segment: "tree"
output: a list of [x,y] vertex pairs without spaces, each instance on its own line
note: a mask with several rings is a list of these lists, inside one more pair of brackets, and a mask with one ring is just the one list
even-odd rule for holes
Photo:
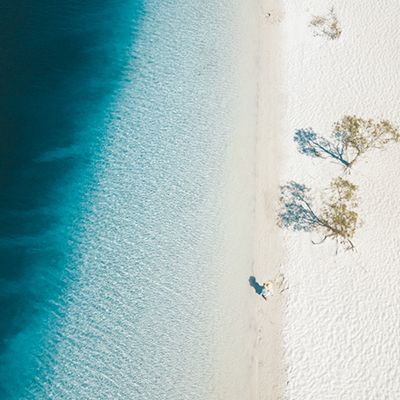
[[358,213],[355,211],[358,206],[356,196],[357,186],[345,179],[339,177],[332,180],[328,191],[320,211],[320,219],[323,223],[323,232],[324,236],[323,240],[330,237],[334,238],[350,248],[355,248],[351,240],[355,235],[358,224]]
[[333,179],[323,198],[321,206],[318,210],[313,205],[310,190],[304,185],[291,181],[281,187],[281,195],[280,199],[281,209],[278,215],[278,225],[295,231],[301,231],[310,232],[315,231],[319,233],[323,236],[321,243],[328,238],[334,239],[339,243],[344,245],[346,249],[353,249],[354,246],[351,240],[355,234],[358,223],[358,215],[355,210],[358,206],[355,196],[357,190],[357,186],[340,177]]
[[339,162],[346,168],[350,168],[362,154],[373,148],[380,149],[385,145],[391,142],[396,142],[400,141],[400,131],[393,124],[386,120],[375,121],[371,119],[366,120],[355,116],[344,116],[341,120],[335,123],[329,140],[316,134],[311,128],[307,129],[300,129],[295,131],[294,140],[297,143],[299,151],[303,154],[313,157],[327,158],[330,157]]
[[380,149],[391,142],[396,142],[400,141],[400,130],[387,120],[375,121],[371,119],[366,120],[355,116],[345,116],[338,122],[334,124],[333,134],[343,138],[344,149],[349,153],[350,159],[350,167],[359,157],[370,149]]
[[323,36],[327,37],[332,40],[339,38],[342,32],[339,22],[334,11],[334,8],[332,7],[328,15],[324,16],[314,16],[310,22],[309,26],[313,28],[314,34],[316,36]]

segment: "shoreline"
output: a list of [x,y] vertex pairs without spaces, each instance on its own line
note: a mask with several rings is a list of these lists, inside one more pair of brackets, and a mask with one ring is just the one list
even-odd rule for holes
[[[255,221],[254,255],[253,274],[259,282],[273,279],[281,272],[280,267],[283,257],[283,251],[276,222],[276,207],[279,195],[279,165],[281,161],[279,136],[284,116],[284,104],[285,100],[281,90],[282,76],[283,36],[280,25],[283,13],[278,0],[269,1],[259,0],[260,13],[259,22],[259,44],[257,61],[258,71],[257,94],[257,124],[255,150],[255,207],[254,211]],[[269,298],[266,304],[262,298],[258,299],[256,307],[256,330],[254,362],[253,366],[256,374],[256,399],[279,399],[283,397],[285,377],[283,351],[282,321],[285,297],[276,291],[275,295]]]
[[[232,132],[226,150],[226,160],[221,178],[222,186],[222,207],[220,221],[223,234],[216,246],[219,259],[213,260],[213,264],[220,265],[219,295],[215,300],[216,307],[215,362],[215,379],[213,383],[216,398],[231,398],[267,400],[283,399],[285,381],[283,350],[282,320],[285,296],[277,294],[265,301],[249,283],[249,278],[254,277],[258,283],[274,279],[279,273],[283,259],[282,242],[276,222],[276,208],[279,192],[280,141],[277,132],[281,130],[285,100],[281,92],[282,72],[280,57],[282,40],[281,19],[283,14],[279,7],[280,0],[256,0],[250,5],[242,5],[234,25],[237,38],[232,59],[238,96],[232,106],[237,110],[231,117]],[[266,18],[267,12],[271,12],[271,18]]]

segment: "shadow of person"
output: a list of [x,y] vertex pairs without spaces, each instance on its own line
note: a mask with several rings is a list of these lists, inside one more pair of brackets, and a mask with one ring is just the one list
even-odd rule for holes
[[260,295],[261,295],[263,287],[263,286],[259,284],[254,276],[250,276],[249,278],[249,282],[250,286],[254,288],[255,292]]

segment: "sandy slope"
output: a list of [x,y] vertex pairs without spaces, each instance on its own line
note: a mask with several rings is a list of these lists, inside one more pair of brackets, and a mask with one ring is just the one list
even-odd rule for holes
[[[275,223],[276,219],[276,204],[279,194],[279,178],[277,171],[281,160],[280,151],[281,145],[279,136],[282,131],[284,97],[281,89],[283,80],[282,68],[283,60],[281,23],[283,18],[283,12],[277,0],[260,0],[259,5],[259,47],[258,51],[257,126],[255,157],[256,162],[255,173],[255,226],[253,274],[261,285],[264,280],[273,280],[280,273],[280,263],[283,253],[283,247],[279,235],[279,230]],[[285,376],[283,368],[282,323],[282,308],[284,297],[276,290],[275,295],[266,302],[260,296],[256,300],[256,321],[255,325],[256,333],[253,366],[256,382],[255,399],[264,399],[273,400],[282,398]]]
[[[400,246],[400,208],[398,204],[400,193],[398,166],[400,162],[400,144],[391,146],[382,151],[371,151],[356,164],[349,178],[359,185],[360,213],[363,223],[354,240],[357,249],[352,252],[339,251],[336,256],[334,243],[312,246],[309,234],[282,232],[276,245],[284,255],[282,267],[291,288],[286,292],[283,321],[284,359],[288,383],[285,390],[287,399],[369,399],[400,399],[399,363],[400,357],[400,322],[398,315],[400,300],[399,250]],[[399,2],[394,0],[370,1],[363,0],[326,2],[322,0],[286,0],[284,5],[285,18],[281,25],[285,38],[282,42],[284,49],[283,91],[287,98],[283,125],[275,128],[274,137],[278,138],[281,158],[278,165],[280,183],[293,179],[315,188],[316,195],[333,177],[342,174],[342,167],[328,161],[308,158],[299,154],[292,139],[294,129],[302,127],[312,127],[320,133],[328,133],[332,123],[346,114],[375,118],[384,117],[400,124],[400,68]],[[313,36],[308,24],[311,14],[325,13],[333,5],[343,29],[342,35],[336,42]]]

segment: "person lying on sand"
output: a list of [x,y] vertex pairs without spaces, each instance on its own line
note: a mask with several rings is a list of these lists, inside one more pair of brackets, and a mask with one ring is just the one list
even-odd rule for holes
[[268,297],[273,295],[272,288],[272,282],[268,281],[264,283],[263,284],[261,294],[265,301],[267,301]]

